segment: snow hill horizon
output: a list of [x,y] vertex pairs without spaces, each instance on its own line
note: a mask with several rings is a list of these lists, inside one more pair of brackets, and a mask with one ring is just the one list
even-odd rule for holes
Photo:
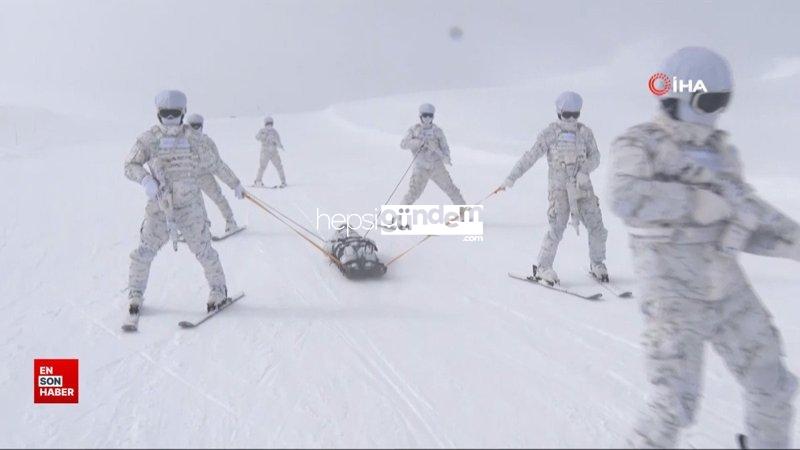
[[[122,334],[129,254],[136,246],[145,203],[143,189],[123,176],[123,162],[137,135],[156,122],[152,98],[162,87],[187,90],[190,111],[206,115],[205,131],[217,142],[221,155],[246,185],[252,182],[259,162],[255,135],[266,112],[272,113],[286,149],[282,155],[289,188],[251,192],[310,228],[318,212],[368,213],[381,204],[409,163],[411,155],[398,147],[421,102],[432,102],[452,148],[452,175],[468,201],[477,201],[499,185],[542,128],[555,118],[554,98],[566,88],[580,92],[586,100],[581,120],[594,129],[603,160],[593,177],[609,233],[608,267],[614,281],[638,294],[624,227],[607,206],[608,146],[625,128],[653,117],[657,107],[645,84],[666,53],[688,44],[709,45],[729,57],[737,79],[733,103],[721,124],[740,148],[748,178],[763,197],[794,218],[800,218],[800,160],[790,136],[800,116],[798,49],[790,26],[800,15],[796,4],[760,9],[754,4],[676,2],[651,21],[651,5],[629,2],[545,4],[537,2],[340,2],[290,2],[177,2],[160,9],[154,1],[114,4],[5,1],[0,21],[0,58],[9,68],[0,78],[0,242],[0,361],[0,447],[617,447],[623,445],[648,389],[639,338],[643,326],[636,298],[585,302],[510,279],[506,272],[526,272],[534,261],[546,228],[546,162],[540,161],[513,189],[485,201],[485,242],[468,243],[454,237],[432,238],[394,264],[380,281],[351,282],[309,245],[248,201],[238,201],[222,186],[245,232],[216,244],[231,291],[245,290],[247,297],[197,330],[181,330],[177,323],[203,314],[207,291],[201,268],[185,247],[164,246],[154,263],[138,334]],[[708,351],[705,391],[696,425],[685,432],[682,447],[733,448],[733,434],[743,431],[741,391],[718,357]],[[788,368],[800,374],[799,264],[744,255],[743,265],[783,335]],[[31,391],[33,358],[80,358],[80,404],[34,406]],[[581,290],[599,290],[587,276],[586,236],[567,229],[555,265],[564,284]],[[126,39],[150,20],[154,30],[167,28],[170,15],[185,14],[190,25],[181,30],[181,46],[165,51],[165,33],[142,33],[136,42]],[[373,234],[384,262],[418,240]],[[418,203],[440,204],[447,198],[432,184]],[[212,231],[219,234],[225,222],[207,200]],[[463,29],[463,38],[455,41],[447,34],[452,25]],[[277,177],[270,167],[264,183],[275,184]],[[794,422],[793,440],[800,443],[800,425]]]

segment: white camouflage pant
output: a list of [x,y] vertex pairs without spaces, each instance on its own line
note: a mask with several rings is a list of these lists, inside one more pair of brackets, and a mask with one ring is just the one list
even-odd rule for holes
[[[538,264],[540,268],[552,268],[558,247],[570,218],[570,206],[567,191],[562,189],[551,189],[548,194],[549,202],[548,215],[549,229],[545,236],[540,249]],[[604,227],[597,197],[591,193],[587,193],[577,201],[580,219],[588,231],[588,239],[591,263],[599,263],[605,261],[607,231]]]
[[[175,210],[173,214],[175,225],[180,232],[189,248],[203,267],[208,284],[210,288],[224,288],[226,284],[225,276],[217,253],[211,245],[211,235],[201,199],[199,203]],[[141,227],[139,246],[130,254],[131,262],[129,276],[129,290],[144,293],[147,285],[151,263],[161,247],[170,240],[165,213],[160,209],[157,203],[151,201],[147,204],[145,218]]]
[[223,194],[218,183],[213,174],[205,174],[198,177],[198,181],[200,188],[217,206],[227,223],[234,222],[233,212],[227,200]]
[[422,194],[429,180],[432,180],[449,197],[453,204],[462,205],[466,203],[459,189],[455,185],[443,162],[439,161],[430,165],[415,165],[409,183],[409,189],[404,198],[402,204],[409,205],[414,203]]
[[686,245],[643,243],[634,240],[632,244],[639,278],[642,284],[642,310],[645,316],[646,327],[643,337],[647,375],[652,387],[648,402],[634,428],[629,445],[638,448],[675,448],[680,430],[693,424],[700,397],[705,343],[710,342],[745,391],[745,430],[750,448],[788,448],[793,411],[792,399],[797,386],[796,378],[783,365],[780,337],[772,322],[771,317],[749,285],[736,259],[719,254],[712,244]]
[[272,162],[277,171],[282,184],[286,184],[285,176],[280,156],[277,149],[272,150],[262,149],[260,157],[260,164],[255,181],[262,181],[263,174],[270,162]]

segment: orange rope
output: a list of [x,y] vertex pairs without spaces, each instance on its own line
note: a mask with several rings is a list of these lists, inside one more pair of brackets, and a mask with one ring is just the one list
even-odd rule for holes
[[397,260],[404,256],[404,255],[408,253],[415,248],[420,245],[428,239],[434,236],[435,235],[428,235],[404,251],[393,258],[388,262],[385,264],[387,267]]
[[274,212],[271,210],[259,199],[248,192],[245,192],[245,197],[252,201],[255,204],[266,212],[274,217],[285,225],[328,257],[331,261],[339,267],[342,268],[343,266],[340,260],[334,255],[312,240],[285,221],[275,213],[276,212],[282,215],[284,215],[276,210]]

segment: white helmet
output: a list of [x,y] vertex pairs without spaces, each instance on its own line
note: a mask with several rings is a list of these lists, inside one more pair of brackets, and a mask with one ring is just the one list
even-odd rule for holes
[[155,99],[155,103],[158,113],[158,119],[163,126],[173,127],[180,125],[186,110],[187,101],[186,96],[183,92],[175,90],[165,90],[158,93]]
[[563,112],[580,112],[582,107],[582,97],[578,94],[574,92],[570,91],[565,91],[559,95],[555,102],[557,113],[560,114]]
[[[676,78],[679,83],[695,82],[695,92],[688,89],[676,89],[674,85],[662,98],[662,106],[674,119],[709,126],[713,126],[729,102],[733,87],[733,79],[730,67],[726,59],[712,50],[701,47],[685,47],[668,56],[660,71],[670,79]],[[705,91],[697,90],[699,81],[702,81]]]
[[270,116],[266,116],[263,121],[264,123],[264,125],[272,125],[274,122],[272,117]]
[[419,111],[420,115],[425,114],[435,114],[435,108],[432,104],[428,103],[424,103],[419,107]]
[[200,115],[195,113],[193,113],[186,116],[186,123],[190,124],[191,125],[196,124],[203,125],[204,121],[204,117]]
[[155,99],[155,105],[158,110],[167,109],[178,109],[184,112],[186,111],[187,103],[186,95],[182,92],[177,90],[165,90],[160,92],[159,92]]
[[[684,47],[669,56],[662,65],[661,71],[671,79],[674,77],[684,81],[692,80],[694,82],[702,81],[708,92],[731,92],[733,88],[733,80],[731,71],[727,61],[720,55],[709,49],[702,47]],[[681,91],[670,89],[666,96],[672,98],[691,98],[693,93],[687,89]]]

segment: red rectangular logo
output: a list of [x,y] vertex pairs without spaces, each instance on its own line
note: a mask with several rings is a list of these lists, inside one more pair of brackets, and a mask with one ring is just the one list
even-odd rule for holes
[[78,359],[34,359],[34,403],[78,403],[79,379],[79,364]]

